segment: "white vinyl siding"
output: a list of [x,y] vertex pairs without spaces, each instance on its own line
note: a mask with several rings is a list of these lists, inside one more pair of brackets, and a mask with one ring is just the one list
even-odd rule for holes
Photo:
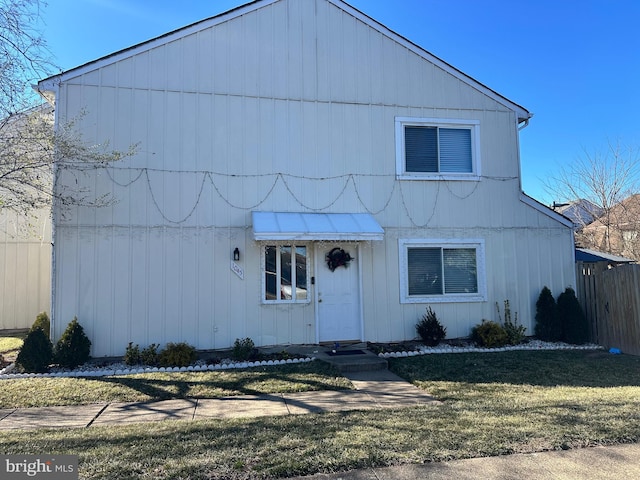
[[309,259],[307,247],[303,245],[265,245],[263,251],[263,303],[309,303],[308,272]]
[[[575,283],[572,230],[553,212],[519,193],[518,124],[529,113],[341,2],[282,0],[254,3],[64,73],[41,85],[57,91],[56,114],[60,120],[78,117],[77,130],[91,145],[109,141],[110,148],[125,152],[131,144],[141,144],[135,156],[91,172],[58,171],[58,186],[112,195],[117,201],[101,209],[73,206],[55,212],[52,331],[57,340],[75,315],[92,341],[92,356],[123,356],[128,342],[144,344],[187,341],[200,350],[230,348],[236,338],[252,337],[257,346],[316,343],[318,327],[318,284],[312,285],[312,275],[327,271],[324,255],[327,245],[321,231],[306,239],[287,229],[288,237],[254,239],[251,211],[324,213],[330,216],[368,212],[385,231],[349,230],[383,237],[359,243],[356,263],[360,273],[362,341],[385,342],[414,338],[416,320],[436,295],[399,301],[400,270],[398,248],[399,238],[483,238],[486,243],[486,279],[479,264],[479,295],[486,280],[487,301],[455,303],[452,293],[436,308],[451,338],[467,336],[472,325],[495,314],[495,302],[509,299],[521,322],[533,330],[536,297],[545,283],[556,294]],[[471,133],[474,173],[428,174],[395,174],[396,143],[395,120],[410,117],[407,123],[449,129],[468,129]],[[322,252],[316,264],[308,264],[308,301],[265,300],[264,246],[291,244]],[[237,271],[230,268],[230,255],[237,246],[242,251]]]
[[483,301],[486,284],[484,269],[484,242],[480,240],[400,240],[401,303]]
[[440,180],[444,176],[455,178],[477,178],[479,174],[479,163],[477,143],[479,138],[479,121],[423,119],[402,117],[396,119],[396,170],[399,177],[405,179],[427,179],[432,176]]

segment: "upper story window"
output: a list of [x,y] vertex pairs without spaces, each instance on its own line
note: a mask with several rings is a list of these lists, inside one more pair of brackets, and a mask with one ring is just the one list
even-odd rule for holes
[[484,241],[479,239],[443,240],[421,239],[400,240],[401,303],[449,302],[476,302],[485,300],[486,285],[484,263]]
[[263,279],[263,303],[306,303],[310,302],[308,282],[308,246],[288,244],[289,245],[265,245],[263,251],[264,272]]
[[427,119],[403,117],[396,117],[396,171],[399,178],[406,179],[477,179],[479,175],[480,160],[479,155],[479,121],[475,120],[441,119]]

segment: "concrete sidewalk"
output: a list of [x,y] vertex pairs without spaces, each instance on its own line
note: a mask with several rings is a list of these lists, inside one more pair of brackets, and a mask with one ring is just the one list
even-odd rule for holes
[[94,426],[114,425],[171,420],[191,420],[290,415],[381,408],[398,408],[420,404],[438,404],[435,399],[387,370],[345,373],[355,386],[356,390],[324,391],[248,396],[238,396],[209,399],[180,399],[141,403],[108,403],[77,406],[0,409],[0,430],[56,428],[82,428]]

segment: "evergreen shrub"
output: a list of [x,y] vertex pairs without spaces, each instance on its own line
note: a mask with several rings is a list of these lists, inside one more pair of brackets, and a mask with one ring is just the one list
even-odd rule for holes
[[416,325],[416,331],[426,346],[437,346],[446,336],[446,328],[442,326],[433,310],[428,306],[426,314],[423,315],[421,319]]
[[123,358],[124,363],[129,366],[137,365],[141,363],[141,357],[139,345],[137,344],[134,345],[132,342],[129,342],[127,348],[126,346],[125,354]]
[[36,319],[30,329],[32,331],[37,328],[42,329],[46,336],[50,339],[50,321],[48,316],[46,312],[42,312],[36,316]]
[[21,371],[32,373],[44,373],[48,371],[49,367],[53,360],[53,346],[47,334],[40,328],[36,328],[29,331],[17,356],[16,363]]
[[562,340],[568,343],[577,345],[589,342],[589,326],[587,320],[576,296],[575,291],[569,287],[557,298],[557,310],[559,319],[562,326]]
[[544,286],[536,303],[535,325],[534,334],[539,340],[553,342],[561,341],[562,336],[562,328],[559,320],[556,301],[552,293],[548,287]]
[[234,343],[233,349],[231,355],[233,360],[240,361],[245,361],[250,360],[257,357],[258,352],[252,339],[248,337],[243,339],[236,339]]
[[151,344],[140,351],[140,362],[145,365],[156,366],[159,362],[159,355],[158,351],[159,345],[157,344]]
[[78,322],[76,316],[67,326],[63,334],[56,344],[55,348],[54,359],[56,363],[63,367],[72,369],[87,362],[90,357],[90,352],[91,342],[85,333],[83,328]]
[[194,347],[184,342],[178,343],[168,343],[164,349],[158,354],[158,362],[160,366],[167,367],[185,367],[191,365],[196,361],[197,357],[196,351]]
[[492,348],[502,347],[508,344],[508,336],[503,326],[496,322],[484,320],[482,320],[481,324],[477,325],[472,329],[471,336],[471,340],[481,347]]

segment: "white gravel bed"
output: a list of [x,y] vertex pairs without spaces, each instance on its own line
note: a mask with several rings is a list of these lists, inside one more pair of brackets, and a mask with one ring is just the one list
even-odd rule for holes
[[593,344],[573,345],[562,342],[545,342],[537,340],[533,340],[519,345],[494,348],[486,348],[471,346],[454,346],[443,344],[433,347],[422,346],[418,349],[411,351],[389,352],[383,352],[377,355],[384,358],[397,358],[431,354],[456,353],[484,352],[527,351],[556,350],[593,350],[602,349],[603,347]]
[[67,370],[54,368],[48,373],[11,373],[15,367],[14,363],[0,371],[0,379],[43,377],[94,377],[118,375],[124,375],[155,372],[194,372],[213,371],[233,369],[240,369],[263,366],[304,363],[315,360],[315,357],[307,357],[305,358],[297,358],[282,360],[275,360],[248,362],[239,362],[228,360],[224,360],[220,363],[214,364],[208,364],[204,362],[198,362],[187,367],[169,367],[129,366],[123,363],[116,363],[105,366],[98,366],[94,364],[87,364],[80,366],[73,370]]

